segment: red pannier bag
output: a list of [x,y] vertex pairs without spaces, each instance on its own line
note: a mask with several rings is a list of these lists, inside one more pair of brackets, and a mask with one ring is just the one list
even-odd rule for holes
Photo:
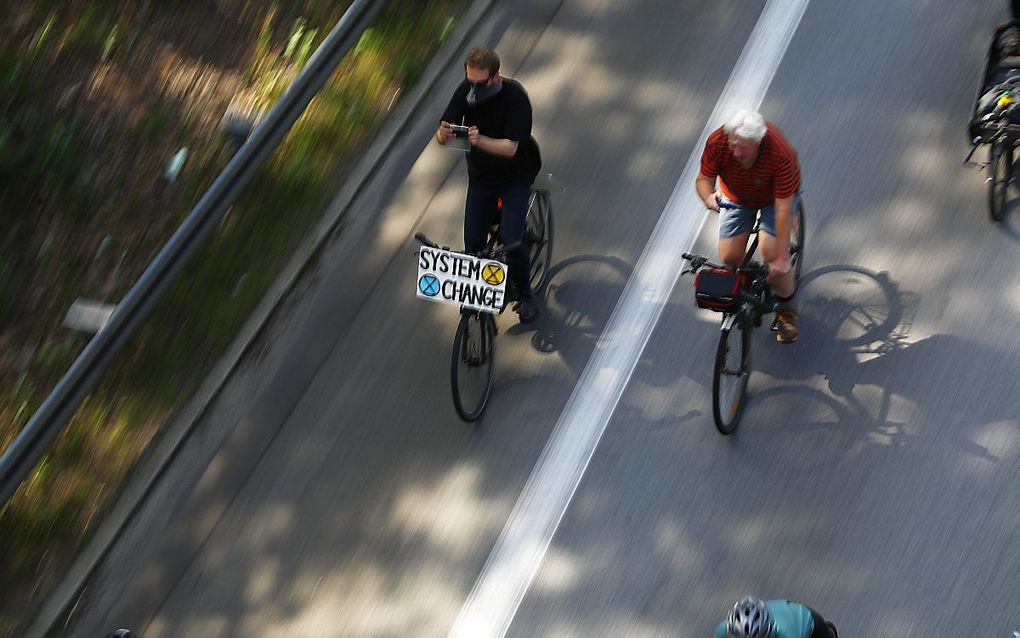
[[740,309],[740,301],[739,292],[745,284],[745,276],[733,270],[727,269],[707,268],[699,271],[695,278],[695,294],[697,306],[703,308],[726,313],[733,313]]

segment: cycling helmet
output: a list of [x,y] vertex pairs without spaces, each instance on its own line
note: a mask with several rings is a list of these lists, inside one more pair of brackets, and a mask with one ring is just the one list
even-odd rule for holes
[[774,621],[771,613],[763,601],[751,596],[746,596],[735,604],[728,614],[726,621],[726,629],[728,638],[772,638],[774,631]]

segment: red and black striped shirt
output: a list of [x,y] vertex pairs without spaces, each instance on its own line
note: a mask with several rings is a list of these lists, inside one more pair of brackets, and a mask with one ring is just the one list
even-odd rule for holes
[[767,132],[761,143],[757,157],[750,169],[743,168],[734,157],[728,145],[729,137],[721,126],[709,136],[701,160],[701,174],[711,179],[718,177],[723,194],[736,203],[751,208],[760,208],[774,203],[775,199],[793,196],[800,188],[800,172],[796,151],[775,125],[766,122]]

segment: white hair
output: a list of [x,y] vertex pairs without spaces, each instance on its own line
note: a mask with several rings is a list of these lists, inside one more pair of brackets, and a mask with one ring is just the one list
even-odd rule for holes
[[760,113],[745,109],[740,109],[731,116],[724,125],[724,130],[728,135],[759,142],[763,139],[766,133],[766,126],[764,118]]

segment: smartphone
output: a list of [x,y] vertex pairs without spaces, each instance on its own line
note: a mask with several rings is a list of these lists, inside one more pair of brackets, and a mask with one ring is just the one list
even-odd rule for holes
[[467,138],[468,136],[469,127],[455,124],[450,125],[454,136],[460,138]]

